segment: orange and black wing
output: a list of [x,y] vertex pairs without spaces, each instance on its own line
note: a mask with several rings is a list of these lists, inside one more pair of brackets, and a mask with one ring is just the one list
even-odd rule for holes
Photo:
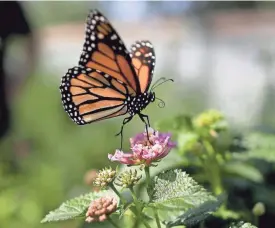
[[146,41],[138,41],[134,44],[131,47],[131,51],[130,55],[132,59],[132,64],[134,67],[136,74],[138,77],[140,85],[140,88],[142,93],[147,92],[149,88],[151,83],[154,70],[155,60],[155,54],[152,43],[151,42],[144,40]]
[[81,67],[75,67],[68,70],[67,74],[62,79],[60,87],[62,102],[65,110],[69,115],[73,121],[80,125],[118,116],[123,115],[127,113],[126,99],[129,93],[128,87],[125,83],[110,76],[110,75],[94,69]]
[[102,71],[117,79],[131,87],[130,95],[134,96],[141,93],[139,83],[137,76],[133,67],[131,63],[131,59],[127,50],[123,42],[119,36],[106,17],[96,10],[94,10],[89,13],[86,23],[86,34],[85,41],[79,63],[80,66],[86,67]]

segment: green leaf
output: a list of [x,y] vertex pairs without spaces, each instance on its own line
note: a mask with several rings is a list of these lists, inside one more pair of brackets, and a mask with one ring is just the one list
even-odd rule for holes
[[92,192],[78,197],[67,201],[61,204],[60,207],[55,210],[48,213],[40,223],[53,222],[67,220],[72,219],[76,219],[74,218],[85,216],[85,213],[91,202],[93,200],[103,196],[113,194],[108,191],[103,191],[99,192]]
[[201,186],[184,172],[176,169],[163,172],[157,175],[154,179],[152,184],[150,193],[152,197],[152,201],[148,206],[153,207],[159,210],[161,219],[165,220],[169,219],[174,218],[182,214],[190,208],[198,206],[209,200],[215,200],[215,197],[208,192]]
[[189,209],[183,214],[177,217],[175,220],[171,221],[165,223],[166,227],[170,227],[182,225],[188,226],[192,226],[204,220],[212,214],[212,212],[216,211],[221,205],[224,202],[225,198],[224,196],[220,196],[217,200],[210,200],[204,203],[197,207]]
[[246,223],[242,221],[240,222],[231,224],[229,228],[257,228],[257,227],[249,223]]
[[263,177],[259,170],[247,163],[237,161],[233,161],[228,163],[223,166],[223,170],[227,173],[230,174],[237,175],[246,179],[259,183],[263,182]]
[[245,161],[251,159],[259,159],[264,160],[268,162],[275,162],[275,152],[274,154],[275,148],[275,136],[271,134],[267,134],[256,132],[252,133],[251,133],[244,138],[244,145],[248,150],[247,152],[239,153],[233,153],[233,158],[240,160],[244,160]]
[[178,144],[179,150],[183,153],[187,151],[193,150],[198,142],[199,138],[199,136],[195,133],[191,132],[187,132],[185,133],[180,133],[178,136]]
[[152,202],[157,203],[165,204],[174,199],[182,198],[186,203],[191,205],[196,206],[206,201],[211,199],[215,199],[215,198],[187,174],[180,170],[176,169],[174,170],[170,170],[162,172],[155,177],[152,184]]

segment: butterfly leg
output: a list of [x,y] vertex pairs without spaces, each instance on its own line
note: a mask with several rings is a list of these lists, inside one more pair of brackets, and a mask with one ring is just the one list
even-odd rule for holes
[[[150,128],[150,124],[149,117],[148,115],[145,115],[141,113],[139,115],[143,117],[144,118],[146,118],[147,122],[147,124]],[[143,122],[144,122],[144,121],[143,120]],[[145,123],[146,125],[146,122]]]
[[[140,118],[142,121],[143,122],[145,123],[145,127],[147,135],[148,142],[149,140],[150,142],[149,138],[148,125],[150,127],[149,117],[146,115],[140,113],[138,114]],[[144,118],[146,118],[147,122],[146,122]]]
[[121,145],[120,149],[122,149],[123,137],[123,131],[124,125],[125,125],[129,122],[130,122],[133,117],[134,116],[130,116],[130,117],[125,118],[123,121],[120,132],[115,135],[116,136],[121,135]]

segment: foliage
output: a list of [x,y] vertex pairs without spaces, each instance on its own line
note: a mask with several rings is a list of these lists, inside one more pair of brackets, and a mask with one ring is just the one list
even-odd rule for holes
[[257,227],[249,223],[242,222],[237,222],[239,223],[230,224],[232,225],[228,228],[257,228]]
[[89,193],[70,200],[66,202],[65,202],[57,209],[53,211],[49,212],[49,214],[45,216],[45,218],[41,221],[42,223],[49,222],[59,221],[73,219],[81,217],[84,217],[87,209],[88,208],[91,201],[100,197],[103,195],[107,195],[109,191],[101,191],[103,192],[95,193]]

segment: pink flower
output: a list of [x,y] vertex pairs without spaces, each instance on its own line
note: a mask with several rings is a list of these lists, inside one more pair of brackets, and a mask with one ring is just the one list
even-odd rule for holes
[[153,132],[150,128],[149,137],[148,141],[147,132],[136,135],[136,137],[130,139],[131,149],[132,153],[125,153],[117,149],[114,155],[109,154],[108,157],[111,161],[117,161],[123,164],[130,165],[137,165],[144,164],[148,166],[153,162],[157,162],[168,154],[172,148],[176,147],[176,143],[170,140],[171,134],[167,133]]
[[112,213],[116,211],[117,207],[117,202],[115,198],[113,197],[108,196],[106,197],[102,197],[98,199],[94,200],[90,203],[89,207],[86,213],[86,219],[85,221],[90,223],[93,222],[102,222],[107,219],[107,216]]

